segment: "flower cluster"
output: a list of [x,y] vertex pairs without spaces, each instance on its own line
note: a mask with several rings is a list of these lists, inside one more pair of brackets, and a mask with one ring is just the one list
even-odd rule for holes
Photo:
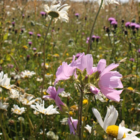
[[[76,80],[78,77],[78,70],[79,70],[83,73],[86,69],[86,73],[85,78],[89,79],[90,83],[89,84],[93,83],[92,84],[93,86],[90,85],[90,91],[92,91],[92,93],[97,94],[99,93],[99,89],[106,97],[114,101],[120,102],[120,95],[122,92],[122,90],[116,90],[116,88],[123,88],[123,86],[120,79],[122,78],[122,76],[119,72],[115,71],[111,71],[114,69],[118,67],[119,65],[120,64],[115,64],[113,63],[106,67],[106,61],[105,59],[101,59],[98,64],[97,67],[93,67],[93,58],[91,54],[89,54],[85,55],[84,53],[80,53],[77,58],[74,54],[72,62],[69,64],[66,63],[68,62],[63,62],[61,66],[58,67],[56,74],[55,84],[59,82],[61,80],[66,80],[70,79],[73,75]],[[93,77],[94,75],[94,80],[92,81],[90,81],[91,77]]]

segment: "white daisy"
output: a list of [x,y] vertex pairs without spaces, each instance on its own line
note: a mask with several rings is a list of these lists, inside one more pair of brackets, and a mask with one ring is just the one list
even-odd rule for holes
[[23,105],[31,105],[36,102],[42,99],[40,98],[32,99],[35,97],[33,95],[25,93],[25,94],[20,96],[19,99],[20,103],[21,101]]
[[84,128],[90,133],[91,133],[92,127],[87,124]]
[[8,111],[7,110],[9,104],[7,103],[3,103],[1,99],[0,102],[0,110],[4,111]]
[[19,105],[13,105],[13,108],[11,108],[11,111],[16,114],[19,115],[23,114],[24,112],[25,114],[25,107],[21,107],[21,108],[17,106]]
[[64,91],[58,94],[62,97],[70,97],[70,93],[67,93]]
[[24,78],[30,78],[37,73],[33,72],[35,71],[24,70],[26,71],[21,72],[21,77]]
[[50,78],[54,75],[49,73],[48,73],[46,74],[45,75],[46,78]]
[[10,78],[8,78],[8,75],[3,73],[3,72],[4,71],[0,72],[0,86],[4,88],[9,89],[11,88],[10,82]]
[[43,100],[43,104],[36,103],[36,105],[31,105],[31,108],[35,109],[36,111],[41,113],[45,115],[49,115],[58,114],[60,113],[56,110],[57,109],[53,107],[55,106],[51,105],[47,108],[44,107],[44,102]]
[[56,0],[53,0],[50,6],[50,7],[46,4],[45,6],[44,4],[45,13],[46,11],[49,16],[48,18],[50,18],[50,16],[54,18],[55,18],[55,22],[59,19],[61,21],[63,21],[68,22],[69,20],[68,13],[67,12],[70,7],[70,6],[67,5],[69,4],[65,4],[61,6],[61,1],[58,1],[60,2],[56,4]]
[[10,93],[9,97],[13,99],[19,98],[19,91],[14,89],[10,89]]
[[64,118],[60,121],[62,125],[67,125],[68,123],[68,118]]
[[[108,135],[112,137],[117,139],[118,140],[132,140],[132,138],[133,138],[140,132],[134,131],[133,131],[130,129],[125,128],[125,127],[120,124],[119,126],[115,125],[116,121],[118,117],[118,111],[113,107],[115,106],[110,106],[107,108],[107,112],[106,115],[104,119],[104,121],[103,121],[101,116],[98,110],[94,108],[92,108],[93,113],[98,121],[100,125]],[[131,134],[127,133],[129,132],[133,132]]]

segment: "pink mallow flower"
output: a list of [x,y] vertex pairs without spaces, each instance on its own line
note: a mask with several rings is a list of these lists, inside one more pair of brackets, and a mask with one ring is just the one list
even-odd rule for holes
[[59,96],[58,97],[59,93],[60,93],[65,90],[62,88],[58,88],[57,92],[56,89],[57,88],[50,86],[49,86],[47,90],[47,93],[50,95],[46,95],[42,97],[45,99],[49,99],[50,98],[54,100],[56,104],[59,108],[61,110],[62,112],[62,110],[61,106],[65,105],[61,100]]
[[72,63],[68,64],[65,62],[63,62],[61,66],[58,67],[56,74],[55,85],[58,81],[63,80],[68,80],[73,74],[75,77],[76,78],[77,77],[76,72],[76,68],[82,70],[80,71],[84,71],[86,69],[88,75],[92,74],[91,72],[93,65],[93,59],[91,54],[84,55],[86,54],[83,53],[79,53],[78,55],[78,59],[77,56],[74,55],[73,58]]
[[71,135],[73,133],[75,136],[75,130],[77,130],[78,119],[77,121],[77,119],[73,119],[71,116],[69,119],[68,117],[68,123],[70,130]]
[[63,62],[61,66],[58,67],[56,74],[56,78],[54,84],[55,85],[58,81],[62,80],[66,80],[70,78],[73,74],[76,68],[72,66],[69,64],[69,65],[65,62]]
[[97,70],[100,74],[99,77],[99,81],[98,86],[100,87],[100,91],[108,98],[114,101],[115,101],[119,102],[120,100],[120,94],[121,94],[123,90],[115,90],[115,88],[123,88],[123,86],[120,79],[122,78],[122,76],[119,72],[115,71],[110,71],[118,67],[119,65],[120,64],[115,64],[113,63],[106,67],[106,61],[105,59],[101,59],[98,64],[97,66]]
[[71,64],[71,66],[77,67],[75,68],[82,70],[80,71],[84,71],[86,69],[88,75],[92,74],[91,73],[91,72],[93,65],[93,58],[91,54],[89,54],[85,55],[85,53],[81,53],[81,55],[77,58],[79,59],[75,59],[76,57],[74,54],[73,59],[73,60]]

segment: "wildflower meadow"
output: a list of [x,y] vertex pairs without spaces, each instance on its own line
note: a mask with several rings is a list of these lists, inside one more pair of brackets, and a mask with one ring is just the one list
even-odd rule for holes
[[140,140],[140,2],[132,0],[126,3],[116,0],[78,1],[62,0],[40,1],[34,0],[30,1],[24,0],[0,0],[0,140]]

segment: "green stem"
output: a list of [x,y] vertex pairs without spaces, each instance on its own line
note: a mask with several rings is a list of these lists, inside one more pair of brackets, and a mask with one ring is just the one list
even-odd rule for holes
[[91,48],[92,48],[92,39],[91,41],[92,37],[92,36],[94,28],[96,21],[101,9],[103,2],[103,0],[101,0],[101,3],[97,13],[94,21],[91,29],[90,38],[87,50],[87,53],[89,53]]
[[81,94],[79,108],[79,119],[78,117],[79,122],[78,120],[79,126],[79,140],[83,140],[82,133],[82,116],[83,102],[83,97],[84,93],[81,87],[85,87],[81,84],[80,90]]
[[46,41],[49,30],[50,26],[52,22],[53,18],[52,17],[48,26],[46,34],[44,40],[43,46],[44,60],[44,65],[43,78],[42,87],[42,91],[41,96],[43,96],[43,91],[45,79],[45,62],[46,64],[45,59],[45,51],[46,53],[45,49]]
[[4,128],[3,127],[3,122],[2,124],[3,120],[3,114],[4,113],[0,112],[0,127],[2,128],[2,132],[5,140],[7,140],[8,137],[6,136],[6,132]]

